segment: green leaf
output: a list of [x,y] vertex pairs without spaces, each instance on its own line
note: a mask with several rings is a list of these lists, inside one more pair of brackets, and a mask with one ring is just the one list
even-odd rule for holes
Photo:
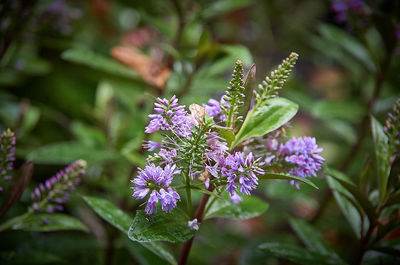
[[[105,199],[87,196],[83,196],[83,198],[88,204],[98,215],[125,234],[128,235],[132,218],[124,212],[119,208],[109,201]],[[176,264],[176,261],[173,255],[166,245],[161,242],[151,242],[147,243],[139,243],[146,248],[167,261],[171,264]]]
[[341,260],[337,254],[325,241],[320,234],[318,230],[313,227],[305,222],[301,220],[295,219],[290,219],[290,224],[293,229],[302,241],[310,250],[318,252],[324,255],[330,256],[331,258]]
[[301,182],[306,184],[316,189],[319,189],[315,184],[308,179],[307,178],[303,178],[291,175],[280,174],[274,173],[267,173],[259,177],[259,179],[277,179],[292,180]]
[[265,202],[258,198],[253,196],[243,196],[243,200],[238,204],[233,204],[229,198],[229,195],[224,191],[223,196],[226,200],[214,200],[209,201],[205,208],[210,208],[206,213],[204,219],[208,219],[216,217],[225,217],[233,219],[243,220],[255,217],[260,215],[264,213],[268,209],[269,205]]
[[101,217],[108,222],[127,235],[131,221],[131,217],[125,213],[119,208],[109,201],[105,199],[87,196],[83,196],[83,198],[88,205]]
[[184,242],[190,239],[194,235],[196,231],[190,228],[188,224],[189,219],[185,213],[179,208],[175,208],[171,213],[166,213],[158,209],[158,212],[150,215],[147,215],[144,210],[138,210],[132,224],[129,229],[128,235],[131,240],[142,242],[161,241],[166,241],[175,243],[180,242]]
[[387,192],[387,188],[390,171],[390,157],[389,150],[388,139],[386,135],[383,131],[382,125],[373,117],[371,117],[371,125],[373,138],[374,142],[376,159],[378,173],[379,179],[378,178],[379,184],[379,195],[380,201],[386,200]]
[[36,231],[45,232],[64,230],[78,230],[88,232],[88,228],[81,222],[77,219],[68,215],[62,214],[33,214],[24,218],[15,224],[11,228],[14,230]]
[[34,161],[35,163],[56,164],[67,164],[77,160],[82,159],[86,160],[90,164],[95,163],[99,163],[112,160],[117,160],[122,158],[121,156],[109,150],[91,147],[87,146],[83,146],[82,143],[72,142],[62,142],[43,146],[37,149],[28,154],[27,158]]
[[254,1],[251,0],[218,0],[220,1],[215,1],[210,4],[209,3],[203,11],[202,9],[202,15],[205,19],[209,19],[212,17],[216,16],[220,16],[224,14],[249,5]]
[[327,168],[326,169],[326,173],[328,174],[341,184],[346,190],[352,194],[355,199],[360,205],[369,218],[370,222],[374,222],[375,220],[375,209],[371,202],[370,202],[368,198],[358,187],[348,180],[348,178],[341,173],[337,171]]
[[234,141],[235,137],[234,133],[229,129],[223,128],[217,128],[218,132],[219,136],[220,136],[225,139],[228,145],[228,146]]
[[133,79],[141,79],[135,71],[112,59],[102,55],[96,53],[89,49],[84,47],[74,48],[63,52],[61,56],[65,60],[75,63],[84,65],[94,69],[102,71],[111,74]]
[[243,104],[239,107],[238,114],[239,116],[243,117],[243,120],[239,120],[239,122],[235,123],[236,128],[236,131],[240,129],[250,109],[253,96],[253,91],[255,86],[256,74],[256,66],[257,65],[253,64],[247,73],[244,83],[244,89],[245,87],[243,94],[245,95],[245,99]]
[[19,199],[26,187],[30,181],[33,173],[34,166],[32,161],[27,161],[22,165],[12,179],[3,198],[2,197],[2,202],[0,210],[0,218],[8,211],[15,202]]
[[333,195],[334,195],[336,201],[341,209],[342,212],[345,217],[350,224],[357,237],[360,238],[361,229],[360,231],[360,229],[362,224],[361,219],[363,218],[359,213],[355,206],[344,196],[340,193],[343,193],[348,192],[341,184],[332,177],[328,175],[326,178],[329,186],[333,191]]
[[374,72],[376,69],[374,62],[369,53],[367,49],[355,38],[351,35],[347,33],[343,30],[338,28],[338,27],[326,25],[320,25],[319,30],[324,37],[328,40],[340,47],[349,55],[356,59],[363,65],[371,72]]
[[246,118],[231,147],[235,146],[239,143],[252,137],[262,136],[272,131],[277,129],[289,121],[296,113],[298,109],[298,105],[286,99],[282,98],[274,98],[266,100],[264,104],[256,109],[252,109],[248,114]]
[[261,244],[258,248],[260,250],[264,253],[275,257],[283,259],[288,260],[297,264],[308,265],[312,264],[325,265],[331,264],[329,265],[347,264],[339,260],[335,259],[333,260],[331,256],[322,254],[316,251],[313,251],[298,247],[293,245],[281,243],[272,243],[265,243]]

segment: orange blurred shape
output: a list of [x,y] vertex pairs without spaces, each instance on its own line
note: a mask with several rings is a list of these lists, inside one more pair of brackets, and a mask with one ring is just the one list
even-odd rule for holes
[[170,75],[170,70],[159,62],[144,54],[137,49],[133,47],[128,47],[118,46],[111,49],[111,54],[114,58],[132,68],[136,70],[143,79],[144,81],[161,89],[164,87],[166,82]]

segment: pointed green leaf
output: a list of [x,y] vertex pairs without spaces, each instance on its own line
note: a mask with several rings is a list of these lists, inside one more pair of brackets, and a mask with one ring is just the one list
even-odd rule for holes
[[[124,212],[119,208],[109,201],[105,199],[87,196],[83,196],[83,198],[88,204],[98,215],[118,229],[127,235],[129,230],[132,218]],[[161,242],[151,242],[147,243],[139,243],[155,254],[169,262],[171,264],[177,264],[176,260],[171,252],[168,247]]]
[[361,230],[360,230],[362,222],[361,221],[362,217],[359,213],[355,206],[345,197],[340,193],[343,193],[348,192],[344,187],[340,185],[340,183],[333,178],[328,175],[326,178],[329,186],[333,191],[333,195],[334,195],[336,201],[341,209],[342,212],[345,217],[350,224],[357,237],[360,238],[360,236]]
[[291,175],[280,174],[274,173],[266,173],[263,175],[259,176],[259,179],[277,179],[292,180],[301,182],[306,184],[316,189],[319,189],[315,184],[308,179],[307,178],[303,178]]
[[233,204],[230,199],[228,194],[224,191],[223,196],[226,200],[210,200],[206,206],[208,210],[205,215],[204,219],[209,219],[215,217],[227,217],[227,218],[243,220],[255,217],[260,215],[264,213],[268,209],[269,205],[265,202],[258,198],[253,196],[243,196],[243,200],[238,204]]
[[134,219],[128,231],[128,235],[131,240],[142,242],[162,241],[166,241],[175,243],[180,242],[184,242],[190,239],[194,235],[196,231],[190,228],[188,224],[189,219],[185,213],[179,208],[175,208],[172,212],[166,213],[159,209],[157,213],[147,215],[144,210],[138,210]]
[[241,130],[240,129],[250,109],[251,104],[253,96],[253,90],[255,86],[256,74],[256,66],[257,65],[253,64],[247,73],[244,83],[244,92],[243,92],[245,96],[244,102],[239,108],[239,113],[238,115],[244,118],[236,123],[235,122],[236,129],[235,131]]
[[332,265],[347,264],[337,259],[332,259],[332,257],[328,255],[325,255],[319,252],[309,250],[292,245],[288,244],[280,243],[273,243],[265,243],[261,244],[258,248],[260,250],[264,253],[275,257],[283,259],[288,260],[297,264],[308,265],[312,264],[325,265]]
[[71,216],[63,214],[35,214],[26,217],[21,220],[12,226],[13,230],[38,231],[43,232],[55,231],[66,230],[78,230],[87,232],[88,228],[81,222],[77,219]]
[[87,146],[83,146],[82,143],[74,142],[60,142],[62,143],[57,143],[43,146],[35,150],[28,154],[27,158],[32,160],[36,163],[57,164],[67,164],[77,160],[82,159],[87,160],[89,164],[96,163],[100,163],[106,161],[122,159],[121,155],[114,153],[109,150],[91,147]]
[[252,137],[262,136],[272,131],[277,129],[289,121],[296,113],[298,109],[298,105],[286,99],[282,98],[274,98],[266,100],[265,99],[265,103],[256,109],[252,109],[248,114],[240,130],[236,136],[235,140],[232,144],[231,147],[235,146],[239,143],[248,139]]
[[89,196],[83,196],[83,198],[88,205],[101,217],[108,222],[127,235],[132,218],[108,200]]
[[379,179],[379,197],[381,201],[385,200],[387,195],[387,187],[390,171],[390,156],[389,152],[388,139],[386,135],[383,131],[382,125],[373,117],[371,117],[371,125],[373,138],[374,142],[376,159],[377,166]]
[[63,52],[61,57],[65,60],[75,63],[84,65],[97,70],[107,73],[133,79],[140,79],[137,72],[112,59],[100,54],[98,54],[89,49],[84,47],[74,48]]
[[318,230],[317,230],[309,224],[301,220],[295,219],[290,219],[290,224],[293,229],[302,241],[310,250],[318,252],[324,255],[330,256],[332,258],[341,260],[340,259],[336,252],[328,245],[322,237]]
[[327,167],[326,172],[328,174],[341,184],[346,190],[352,194],[355,199],[360,205],[369,218],[370,222],[374,222],[375,220],[375,209],[371,202],[369,200],[367,196],[360,191],[358,187],[348,180],[347,176],[346,178],[342,173],[328,168]]

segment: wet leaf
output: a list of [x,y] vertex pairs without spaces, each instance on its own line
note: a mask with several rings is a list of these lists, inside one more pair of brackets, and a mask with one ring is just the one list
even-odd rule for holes
[[316,189],[319,189],[315,184],[308,179],[307,178],[303,178],[291,175],[280,174],[274,173],[267,173],[258,177],[260,178],[258,179],[277,179],[292,180],[301,182],[306,184]]
[[88,228],[82,222],[75,218],[71,216],[63,214],[35,214],[22,219],[20,222],[13,225],[10,229],[16,230],[35,231],[46,232],[64,230],[78,230],[88,232]]
[[[104,199],[88,196],[83,196],[83,198],[88,204],[98,215],[128,236],[128,230],[129,230],[132,218],[124,212],[119,208],[109,201]],[[176,264],[176,260],[171,252],[168,247],[161,242],[153,242],[145,243],[141,242],[140,244],[155,254],[169,262],[171,264]]]
[[233,219],[243,220],[255,217],[265,213],[269,206],[268,203],[263,201],[255,196],[243,196],[243,200],[238,204],[233,204],[230,199],[228,194],[225,192],[223,193],[225,200],[218,199],[214,201],[210,200],[207,205],[206,208],[210,207],[206,213],[204,219],[208,219],[216,217],[225,217]]
[[149,215],[146,214],[144,210],[138,210],[129,230],[128,235],[131,240],[142,242],[161,241],[166,241],[175,243],[187,241],[194,235],[196,231],[188,227],[188,223],[189,219],[185,213],[179,208],[175,208],[171,213],[166,213],[158,209],[157,213]]

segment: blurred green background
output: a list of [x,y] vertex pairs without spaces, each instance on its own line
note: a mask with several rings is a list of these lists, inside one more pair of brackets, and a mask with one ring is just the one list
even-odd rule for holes
[[[96,0],[86,1],[4,1],[0,3],[1,42],[0,59],[0,132],[11,127],[17,134],[17,165],[30,158],[35,162],[35,171],[28,191],[70,162],[80,159],[87,159],[89,167],[82,184],[66,206],[65,212],[78,218],[89,227],[90,233],[78,232],[6,232],[1,235],[0,258],[15,264],[161,264],[165,262],[97,217],[79,195],[91,195],[109,199],[132,216],[139,205],[131,196],[129,182],[138,166],[142,166],[146,157],[141,149],[147,118],[156,97],[178,95],[183,104],[204,104],[211,98],[219,98],[227,88],[235,61],[242,60],[246,70],[255,62],[259,82],[293,51],[300,55],[293,76],[280,94],[299,104],[299,111],[286,133],[290,136],[312,135],[323,148],[327,166],[345,171],[351,179],[361,170],[366,159],[371,159],[372,142],[368,127],[368,114],[374,114],[382,123],[400,93],[400,45],[400,3],[396,1],[233,0],[135,1]],[[196,238],[188,264],[288,264],[256,251],[260,242],[286,242],[300,244],[288,222],[290,216],[310,221],[341,256],[350,261],[358,241],[335,202],[323,175],[313,181],[320,187],[317,191],[305,186],[299,190],[283,181],[262,182],[255,194],[269,203],[270,207],[263,216],[244,221],[218,219],[205,222]],[[3,219],[23,212],[30,203],[27,191]],[[340,9],[338,2],[348,3],[347,9]],[[357,6],[351,6],[351,2],[362,2]],[[178,255],[180,246],[172,250]]]

